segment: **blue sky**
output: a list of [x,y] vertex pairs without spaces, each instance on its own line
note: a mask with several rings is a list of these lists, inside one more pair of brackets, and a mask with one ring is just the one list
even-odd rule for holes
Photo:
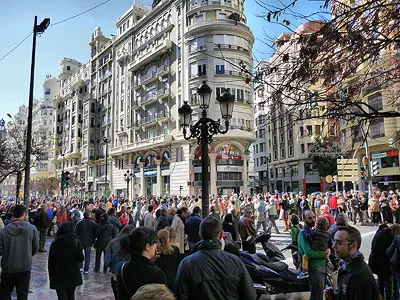
[[[34,97],[41,98],[43,92],[42,85],[47,73],[58,77],[62,58],[66,57],[76,59],[84,63],[89,60],[89,48],[88,44],[92,33],[95,27],[100,26],[104,35],[108,36],[115,33],[115,25],[117,20],[132,4],[133,0],[112,0],[102,6],[70,21],[48,28],[45,33],[37,38]],[[103,0],[0,0],[0,25],[2,29],[2,41],[0,45],[0,58],[10,50],[32,31],[34,16],[38,15],[38,24],[46,17],[50,17],[53,24],[100,4]],[[0,117],[8,121],[7,113],[14,115],[22,104],[28,105],[30,69],[32,45],[32,35],[27,40],[8,56],[0,62]],[[249,25],[257,39],[254,50],[254,55],[256,60],[267,59],[273,51],[258,40],[263,40],[265,32],[272,36],[277,36],[284,30],[281,26],[269,23],[257,17],[263,10],[253,0],[245,0],[245,11]],[[317,9],[323,1],[300,0],[295,10],[308,12]],[[279,0],[263,0],[267,2],[276,4]],[[150,0],[142,0],[142,2],[151,4]],[[296,20],[291,20],[294,25]]]

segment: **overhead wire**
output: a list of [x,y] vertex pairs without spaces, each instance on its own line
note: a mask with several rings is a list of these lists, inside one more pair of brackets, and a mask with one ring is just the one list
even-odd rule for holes
[[[55,26],[63,23],[80,16],[97,8],[104,5],[105,4],[112,1],[113,0],[106,0],[91,8],[79,13],[67,18],[57,22],[49,25],[50,26]],[[3,60],[12,53],[27,39],[33,34],[33,31],[32,31],[22,40],[15,46],[9,51],[0,58],[0,62]]]

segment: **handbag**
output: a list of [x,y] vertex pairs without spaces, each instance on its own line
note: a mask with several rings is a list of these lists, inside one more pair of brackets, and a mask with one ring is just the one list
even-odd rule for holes
[[124,278],[124,271],[123,273],[124,268],[127,263],[128,262],[126,262],[122,264],[120,272],[120,276],[124,287],[126,291],[129,296],[129,300],[132,296],[127,286],[126,282]]

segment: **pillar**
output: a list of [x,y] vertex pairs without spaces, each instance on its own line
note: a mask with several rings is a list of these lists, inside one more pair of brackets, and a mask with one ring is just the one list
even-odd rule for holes
[[217,184],[216,186],[217,178],[216,159],[216,154],[214,153],[209,153],[210,172],[210,183],[211,189],[210,187],[211,195],[217,195]]
[[161,167],[161,163],[162,161],[158,159],[155,160],[157,167],[157,196],[162,196],[163,192],[162,175]]
[[248,169],[247,164],[249,155],[242,155],[243,165],[242,180],[243,178],[243,192],[244,194],[248,194],[248,183],[249,185],[248,178]]
[[141,187],[140,185],[141,195],[144,196],[145,196],[145,190],[146,192],[145,185],[144,168],[144,164],[145,164],[144,162],[140,162],[139,164],[141,177],[140,178],[140,183]]

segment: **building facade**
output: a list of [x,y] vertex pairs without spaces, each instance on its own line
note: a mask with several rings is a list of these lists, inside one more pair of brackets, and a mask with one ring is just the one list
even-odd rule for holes
[[109,188],[113,194],[132,195],[201,194],[201,154],[195,140],[185,141],[179,125],[178,109],[186,100],[194,109],[193,123],[200,117],[196,89],[205,79],[212,89],[212,99],[208,113],[211,118],[218,119],[220,115],[217,98],[226,88],[235,95],[236,102],[228,134],[217,135],[210,147],[210,194],[248,191],[248,148],[255,139],[253,131],[253,88],[249,81],[248,72],[252,70],[252,48],[255,38],[246,23],[242,1],[215,1],[161,1],[151,7],[137,2],[117,21],[117,33],[110,39],[104,37],[100,29],[96,27],[90,42],[91,59],[86,65],[70,59],[63,59],[60,77],[60,94],[54,102],[56,127],[54,149],[54,160],[59,175],[63,169],[71,171],[73,184],[68,189],[70,195],[84,191],[90,195],[103,195]]
[[[276,52],[268,61],[259,63],[256,71],[260,79],[260,83],[256,84],[255,93],[255,121],[258,140],[253,144],[255,173],[258,173],[255,184],[257,191],[288,191],[308,193],[325,189],[323,182],[313,162],[311,149],[320,141],[337,144],[340,139],[338,123],[321,118],[326,107],[322,105],[313,108],[307,100],[305,105],[294,105],[293,93],[283,92],[278,100],[274,94],[281,85],[283,78],[294,65],[298,52],[298,45],[296,41],[296,34],[283,33],[278,38],[276,43],[278,46]],[[302,25],[295,30],[300,34],[311,32],[318,28],[319,24],[310,22]],[[318,85],[308,87],[310,94],[314,91],[318,92]],[[288,60],[282,64],[282,58],[284,54],[288,54]],[[311,97],[303,93],[294,96],[294,97]]]
[[43,97],[39,100],[34,100],[32,115],[32,130],[33,144],[37,144],[42,145],[44,152],[41,156],[36,159],[35,164],[31,170],[31,177],[34,181],[40,178],[56,177],[56,174],[54,166],[51,162],[53,152],[52,152],[54,132],[53,100],[59,95],[59,83],[57,79],[49,75],[48,75],[43,84]]

